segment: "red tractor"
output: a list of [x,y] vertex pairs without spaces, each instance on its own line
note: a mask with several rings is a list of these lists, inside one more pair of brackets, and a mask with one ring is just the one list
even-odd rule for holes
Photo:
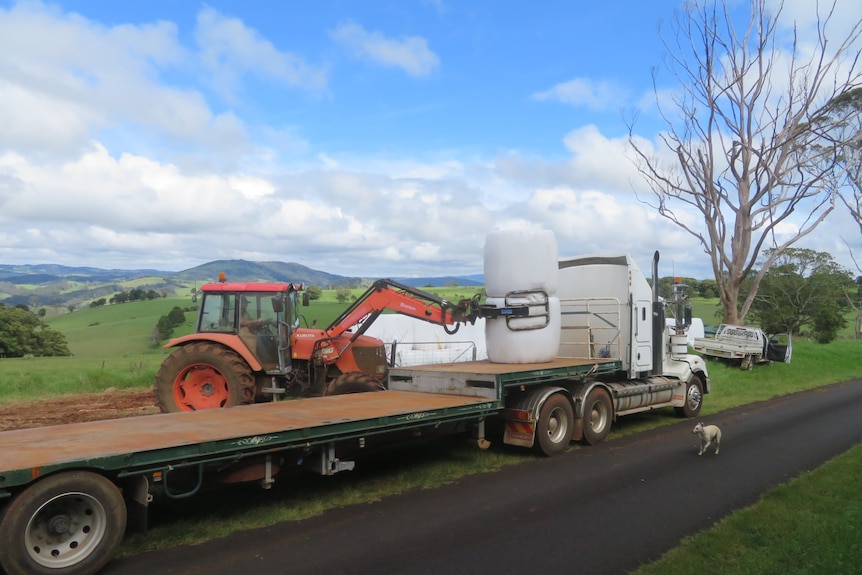
[[461,323],[476,321],[479,296],[452,304],[432,294],[386,279],[377,281],[325,330],[300,326],[300,283],[217,283],[204,285],[195,334],[170,340],[165,348],[175,348],[162,364],[155,377],[155,391],[160,409],[164,412],[189,411],[247,404],[290,396],[326,395],[384,390],[388,366],[383,343],[378,339],[364,335],[365,331],[382,312],[389,310],[444,326],[448,333],[456,333]]

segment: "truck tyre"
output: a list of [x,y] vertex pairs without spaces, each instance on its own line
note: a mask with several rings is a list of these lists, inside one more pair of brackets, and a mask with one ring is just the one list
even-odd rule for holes
[[613,416],[613,412],[611,400],[608,394],[604,389],[599,388],[595,388],[589,392],[584,402],[583,417],[583,430],[584,440],[590,445],[594,445],[604,440],[607,436],[611,428]]
[[539,452],[546,456],[552,456],[562,452],[569,446],[574,430],[574,413],[572,405],[569,399],[561,393],[556,393],[547,398],[541,407],[535,431],[537,439],[536,447]]
[[155,379],[155,393],[158,405],[162,412],[194,411],[204,409],[227,407],[253,403],[255,395],[255,382],[250,368],[240,355],[225,347],[211,342],[197,342],[185,345],[173,351],[160,366]]
[[348,372],[339,376],[331,381],[325,389],[323,395],[336,395],[381,391],[385,389],[381,381],[367,374],[360,372]]
[[681,407],[675,407],[675,413],[681,417],[692,418],[697,416],[701,410],[703,398],[703,383],[698,375],[693,375],[686,385],[685,404]]
[[126,524],[126,510],[121,492],[111,481],[95,473],[84,471],[69,471],[46,477],[27,488],[12,499],[0,515],[0,564],[8,575],[83,575],[97,572],[108,562],[122,539]]

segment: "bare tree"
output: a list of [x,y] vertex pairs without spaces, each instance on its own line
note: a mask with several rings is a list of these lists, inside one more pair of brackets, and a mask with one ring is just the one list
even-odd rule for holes
[[[837,170],[845,179],[845,184],[840,193],[841,200],[858,226],[862,238],[862,86],[839,95],[831,101],[816,123],[825,125],[828,130],[823,132],[824,144],[839,147]],[[862,272],[862,266],[856,258],[848,241],[844,239],[857,268]]]
[[[750,0],[750,15],[740,28],[727,1],[692,0],[674,22],[672,39],[663,39],[668,53],[666,65],[680,85],[666,105],[654,71],[655,99],[668,129],[659,136],[675,159],[664,163],[648,144],[634,136],[634,124],[629,124],[629,141],[637,166],[653,193],[653,200],[642,200],[696,238],[710,258],[726,323],[743,322],[763,276],[782,251],[815,229],[834,207],[838,182],[834,171],[836,147],[817,145],[819,135],[810,122],[829,101],[860,83],[858,39],[862,33],[862,23],[857,23],[836,46],[827,40],[827,30],[834,15],[835,4],[825,13],[818,12],[814,45],[802,46],[795,30],[780,29],[782,5],[770,12],[766,0]],[[740,284],[753,273],[751,290],[740,306]],[[774,249],[756,272],[754,266],[765,245]]]

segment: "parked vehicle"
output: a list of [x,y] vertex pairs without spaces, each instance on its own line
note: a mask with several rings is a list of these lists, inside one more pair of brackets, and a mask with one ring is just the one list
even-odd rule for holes
[[726,360],[739,364],[742,369],[751,370],[754,364],[774,361],[790,363],[792,352],[792,343],[790,334],[779,334],[768,336],[759,328],[752,326],[743,326],[728,324],[720,324],[713,337],[696,338],[693,345],[693,350],[709,358]]
[[162,412],[193,411],[294,397],[378,391],[385,387],[387,362],[383,342],[363,334],[381,312],[391,311],[440,325],[455,334],[461,324],[475,321],[478,298],[452,303],[426,292],[385,278],[375,282],[326,329],[301,326],[299,295],[303,288],[301,284],[285,283],[222,282],[203,285],[200,290],[202,298],[195,333],[170,340],[165,348],[174,350],[163,362],[156,375],[155,393]]
[[[536,329],[547,329],[559,320],[560,339],[556,359],[534,363],[500,363],[487,360],[389,369],[386,390],[373,393],[350,393],[248,405],[0,432],[0,564],[8,575],[41,574],[85,575],[95,573],[109,561],[124,532],[146,530],[148,505],[160,498],[185,498],[211,485],[253,480],[268,488],[281,473],[306,469],[327,476],[355,467],[353,459],[377,445],[431,434],[469,432],[480,448],[487,448],[486,422],[494,418],[503,420],[503,443],[531,448],[548,457],[563,452],[574,438],[593,444],[604,439],[618,416],[670,406],[684,417],[696,417],[711,386],[703,359],[688,353],[685,330],[690,319],[683,284],[674,286],[674,302],[660,301],[630,256],[568,258],[559,262],[559,318],[552,318],[551,299],[540,290],[506,294],[515,305],[480,305],[475,313],[497,328],[516,330],[520,320],[529,319]],[[206,397],[207,376],[231,397],[238,389],[244,401],[252,401],[241,389],[254,383],[254,395],[260,394],[256,376],[278,368],[277,378],[291,374],[273,359],[270,368],[239,367],[250,379],[239,388],[229,383],[231,365],[261,360],[233,331],[240,320],[235,308],[221,306],[218,313],[205,301],[198,330],[210,339],[196,350],[194,359],[173,370],[197,378],[196,393]],[[296,290],[290,287],[268,290],[255,287],[261,303],[274,302],[275,328],[303,362],[315,362],[344,352],[335,342],[361,342],[357,334],[298,331],[293,315],[282,316]],[[162,377],[171,392],[161,400],[182,400],[178,376]],[[336,325],[354,324],[363,308],[353,305]],[[234,302],[243,289],[225,284],[223,302]],[[669,327],[664,319],[667,305],[676,306],[675,324]],[[431,307],[447,324],[456,317],[438,305]],[[212,352],[218,346],[236,349],[228,362],[226,352]],[[658,252],[653,261],[653,286],[657,286]],[[230,330],[219,324],[223,318],[230,323]],[[373,305],[370,314],[385,306]],[[300,333],[309,333],[307,345]]]

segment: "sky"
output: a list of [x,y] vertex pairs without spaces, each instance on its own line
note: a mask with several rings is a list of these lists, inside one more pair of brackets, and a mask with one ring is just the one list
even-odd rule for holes
[[[218,259],[294,262],[337,275],[369,277],[452,276],[482,273],[484,237],[499,229],[551,229],[557,236],[560,256],[630,253],[646,271],[654,251],[661,251],[660,274],[712,278],[709,260],[696,240],[641,201],[650,195],[627,150],[628,124],[635,117],[634,135],[661,154],[658,136],[663,127],[654,105],[653,70],[660,93],[676,89],[673,78],[662,68],[666,53],[661,39],[682,4],[677,0],[558,1],[470,0],[319,0],[315,2],[152,0],[141,2],[0,0],[0,262],[179,271]],[[862,252],[862,237],[846,212],[836,209],[821,228],[796,246],[830,252],[841,265],[852,266],[846,243]],[[814,1],[786,0],[784,13],[802,36],[809,32]],[[838,0],[838,25],[862,19],[862,2]]]

